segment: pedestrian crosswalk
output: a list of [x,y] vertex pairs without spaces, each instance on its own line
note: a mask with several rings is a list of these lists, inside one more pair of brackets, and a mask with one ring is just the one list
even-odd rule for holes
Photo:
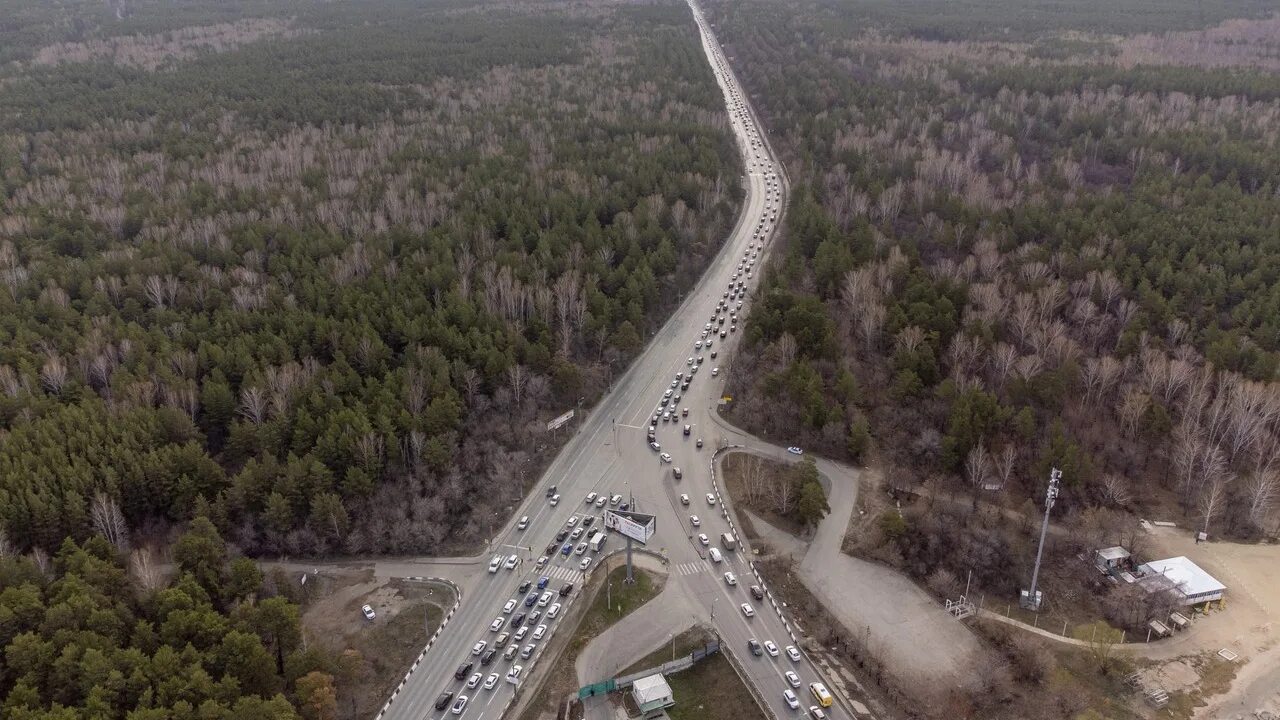
[[676,572],[683,576],[688,576],[703,572],[705,569],[705,564],[701,562],[688,562],[675,565]]
[[582,574],[578,569],[564,566],[553,566],[542,570],[542,574],[555,579],[567,581],[575,581],[581,578]]

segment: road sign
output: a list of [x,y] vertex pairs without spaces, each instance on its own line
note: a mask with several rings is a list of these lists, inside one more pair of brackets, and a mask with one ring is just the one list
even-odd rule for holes
[[548,422],[546,426],[547,431],[552,431],[562,426],[574,417],[576,411],[572,409]]
[[642,544],[646,544],[655,532],[656,520],[654,515],[623,511],[607,510],[604,519],[604,526]]

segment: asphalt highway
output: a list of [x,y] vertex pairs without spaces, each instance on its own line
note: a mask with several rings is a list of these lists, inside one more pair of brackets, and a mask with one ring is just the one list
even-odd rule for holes
[[[724,551],[718,536],[730,529],[720,501],[711,507],[705,496],[712,491],[711,467],[718,436],[710,419],[723,392],[723,372],[741,336],[741,324],[733,322],[730,310],[743,317],[785,201],[786,183],[711,30],[695,3],[690,3],[705,49],[723,91],[737,141],[744,155],[746,198],[736,227],[701,279],[639,357],[594,410],[563,431],[575,433],[507,524],[491,541],[491,554],[516,555],[518,567],[477,574],[464,588],[460,606],[421,661],[417,663],[381,716],[390,720],[445,719],[498,720],[509,706],[515,687],[504,679],[510,667],[520,664],[528,675],[559,622],[545,619],[546,607],[525,608],[517,585],[546,576],[553,603],[572,603],[584,583],[580,563],[596,553],[576,554],[576,546],[602,525],[604,509],[585,502],[588,494],[622,495],[638,511],[656,515],[656,531],[647,546],[668,557],[669,582],[684,583],[692,616],[717,628],[724,648],[733,653],[763,695],[774,717],[797,717],[814,702],[807,685],[821,678],[806,656],[793,663],[782,649],[793,643],[770,603],[752,598],[748,588],[756,583],[742,550]],[[538,642],[526,637],[518,645],[535,647],[532,658],[504,660],[505,645],[487,667],[471,651],[480,640],[492,648],[501,632],[514,632],[510,621],[517,613],[543,610],[544,614],[533,626],[547,624],[546,636]],[[552,552],[542,567],[538,562],[560,529],[577,529],[589,515],[593,526],[572,542],[571,553]],[[494,689],[468,688],[453,676],[460,664],[474,662],[471,673],[498,674]],[[438,695],[450,691],[470,699],[460,715],[433,708]],[[788,669],[800,676],[800,711],[789,708],[782,698]],[[677,409],[675,420],[656,422],[657,451],[651,448],[646,433],[655,413]],[[776,643],[780,656],[754,656],[747,650],[750,639]],[[624,546],[624,538],[611,532],[602,553]],[[691,377],[689,388],[671,387],[679,372]],[[551,506],[545,490],[554,484],[561,499]],[[708,548],[721,548],[723,562],[713,563]],[[734,572],[739,584],[728,586],[723,573]],[[575,584],[566,598],[556,593],[567,583]],[[518,607],[506,614],[502,606],[515,599]],[[751,604],[755,616],[747,617],[739,606]],[[517,527],[521,516],[529,517],[527,529]],[[690,515],[699,515],[700,527],[692,527]],[[846,717],[837,706],[827,716]],[[710,544],[702,544],[696,534],[706,533]],[[682,505],[680,495],[688,494],[689,506]],[[668,389],[673,400],[662,403]],[[490,629],[501,618],[500,631]],[[684,478],[673,477],[678,466]]]

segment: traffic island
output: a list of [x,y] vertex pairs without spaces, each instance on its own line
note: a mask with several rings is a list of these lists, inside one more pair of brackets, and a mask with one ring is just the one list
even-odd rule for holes
[[[524,720],[559,717],[566,698],[575,693],[579,686],[575,670],[575,660],[589,641],[657,596],[665,586],[665,575],[639,566],[634,569],[634,583],[626,583],[625,560],[612,560],[618,566],[610,568],[607,575],[599,574],[592,578],[576,605],[577,612],[564,617],[561,628],[553,635],[553,643],[542,655],[541,668],[549,668],[542,677],[528,679],[521,692],[533,692],[527,702],[521,703],[523,710],[516,716]],[[567,717],[581,718],[581,710],[577,710]],[[576,622],[572,628],[565,626],[571,622]]]

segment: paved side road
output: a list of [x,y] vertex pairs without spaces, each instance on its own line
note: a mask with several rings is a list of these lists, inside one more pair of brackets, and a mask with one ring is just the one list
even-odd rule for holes
[[[967,627],[947,614],[931,596],[902,574],[887,567],[848,556],[840,550],[856,505],[860,471],[849,466],[815,457],[816,464],[827,485],[831,513],[821,522],[797,569],[802,582],[850,632],[860,636],[869,634],[872,651],[904,688],[921,682],[932,688],[956,688],[972,686],[974,673],[966,671],[981,654],[980,644]],[[729,443],[743,445],[745,451],[779,460],[797,461],[782,448],[761,442],[715,415],[716,421]]]

